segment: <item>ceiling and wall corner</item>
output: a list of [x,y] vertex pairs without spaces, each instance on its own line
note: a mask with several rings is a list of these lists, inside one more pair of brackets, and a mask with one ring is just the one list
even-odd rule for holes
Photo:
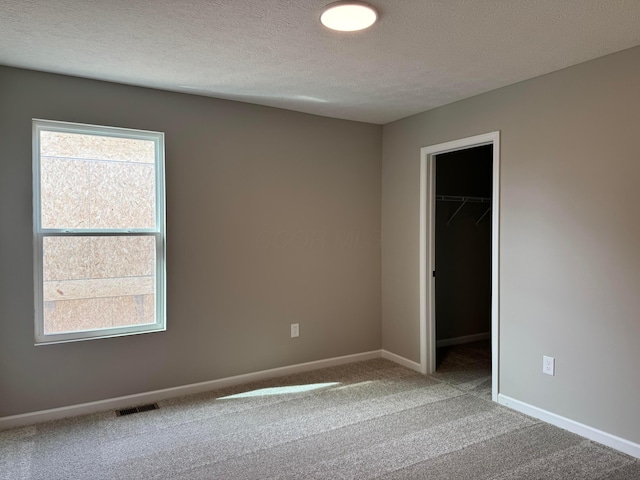
[[45,0],[4,0],[0,8],[0,64],[11,66],[254,103],[332,117],[382,124],[640,44],[640,3],[636,0],[605,2],[598,0],[520,0],[500,1],[370,0],[379,12],[379,22],[363,32],[332,32],[320,25],[319,16],[330,0],[205,0],[134,2],[67,0],[58,3]]

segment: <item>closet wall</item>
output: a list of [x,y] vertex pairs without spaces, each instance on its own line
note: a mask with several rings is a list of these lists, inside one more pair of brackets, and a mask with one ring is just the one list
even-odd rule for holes
[[[489,332],[491,329],[491,211],[478,222],[491,204],[467,202],[451,220],[461,202],[436,200],[436,341]],[[439,155],[436,158],[436,195],[481,197],[490,198],[492,186],[492,146],[488,145]]]

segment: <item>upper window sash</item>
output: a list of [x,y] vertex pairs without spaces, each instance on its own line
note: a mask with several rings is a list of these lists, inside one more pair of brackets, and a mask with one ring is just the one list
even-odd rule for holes
[[[125,128],[100,126],[34,119],[33,124],[33,140],[34,216],[34,232],[39,233],[119,233],[123,234],[132,233],[165,233],[165,212],[164,203],[165,199],[164,184],[164,133],[160,132],[140,130],[133,131]],[[42,198],[42,174],[41,136],[43,132],[54,132],[96,136],[108,138],[139,140],[154,142],[154,156],[152,164],[154,168],[155,206],[155,224],[147,227],[135,227],[117,228],[101,226],[78,227],[74,226],[54,227],[43,225]]]

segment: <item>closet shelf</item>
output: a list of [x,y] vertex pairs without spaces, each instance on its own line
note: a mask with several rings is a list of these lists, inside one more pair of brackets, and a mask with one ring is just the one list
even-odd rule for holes
[[491,198],[489,197],[460,196],[444,195],[436,195],[436,200],[439,201],[465,202],[474,203],[491,203]]
[[447,228],[453,220],[464,206],[467,203],[485,203],[490,204],[488,208],[483,214],[476,222],[476,227],[480,223],[483,218],[491,211],[491,197],[459,196],[447,195],[436,195],[436,200],[439,201],[462,202],[455,211],[447,221]]

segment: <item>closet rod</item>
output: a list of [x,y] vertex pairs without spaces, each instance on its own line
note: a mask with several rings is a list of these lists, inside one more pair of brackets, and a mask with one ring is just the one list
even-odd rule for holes
[[[467,202],[468,203],[491,203],[491,198],[487,197],[459,196],[447,195],[436,195],[436,201],[443,201],[462,202],[455,211],[450,217],[447,222],[447,228],[450,224]],[[476,223],[476,227],[480,222],[491,210],[491,205],[489,207]]]
[[491,203],[491,198],[489,197],[460,196],[444,195],[436,195],[436,200],[439,201],[465,202],[480,203]]

